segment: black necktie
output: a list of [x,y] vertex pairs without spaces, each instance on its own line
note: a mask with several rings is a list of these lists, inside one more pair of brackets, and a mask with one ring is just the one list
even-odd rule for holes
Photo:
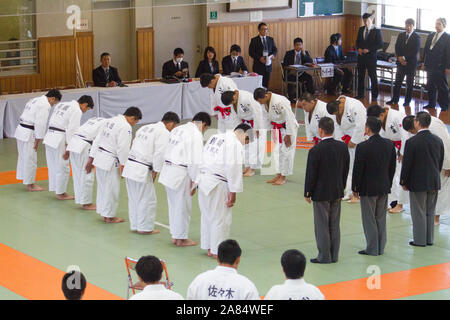
[[235,58],[233,58],[233,70],[236,71],[237,61],[237,59]]
[[178,72],[179,71],[181,71],[181,67],[180,63],[177,63]]
[[263,37],[263,46],[265,51],[269,51],[268,50],[266,39],[267,38]]
[[107,83],[109,83],[110,76],[109,69],[109,68],[105,70],[106,82]]
[[365,41],[367,39],[369,31],[367,27],[365,30],[364,39]]

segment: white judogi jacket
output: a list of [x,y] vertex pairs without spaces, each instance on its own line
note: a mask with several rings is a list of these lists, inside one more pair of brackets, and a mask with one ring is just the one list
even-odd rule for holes
[[264,298],[264,300],[324,300],[325,298],[321,292],[316,286],[306,283],[304,279],[287,279],[284,284],[280,285],[276,285],[272,287]]
[[181,295],[171,290],[165,288],[165,286],[161,284],[155,285],[147,285],[141,292],[134,295],[128,300],[184,300]]
[[164,162],[164,155],[169,139],[170,134],[163,122],[160,122],[143,126],[137,131],[126,163],[122,175],[124,177],[139,182],[143,183],[147,181],[148,174],[151,172],[150,167],[151,166],[155,172],[160,172]]
[[403,119],[406,117],[406,114],[400,111],[392,109],[390,108],[386,119],[385,130],[382,129],[380,132],[380,135],[385,138],[389,139],[395,142],[401,141],[400,155],[401,153],[403,156],[405,144],[410,135],[407,131],[403,129],[402,124]]
[[[355,144],[361,143],[364,139],[365,127],[367,115],[366,108],[359,100],[345,96],[345,106],[340,125],[338,125],[340,130],[343,135],[348,135],[352,138],[349,140]],[[336,100],[338,100],[342,97],[340,97]]]
[[[321,100],[317,100],[316,106],[312,112],[310,123],[309,120],[309,112],[304,111],[305,121],[306,136],[308,141],[312,141],[314,138],[321,139],[319,134],[318,127],[320,119],[324,117],[330,117],[334,121],[336,127],[336,118],[334,115],[330,115],[327,110],[326,106],[327,104]],[[340,139],[340,137],[337,138]]]
[[121,165],[125,165],[126,161],[127,161],[131,143],[132,135],[132,128],[123,115],[116,115],[118,116],[106,120],[99,133],[93,143],[89,156],[94,158],[93,165],[101,169],[106,171],[110,170],[117,159]]
[[80,126],[80,124],[82,113],[80,106],[78,102],[73,100],[69,102],[61,102],[55,106],[52,114],[49,121],[49,128],[45,136],[43,143],[48,146],[55,149],[64,141],[64,143],[68,144],[77,130]]
[[79,154],[83,153],[86,149],[90,147],[98,134],[103,124],[105,123],[106,119],[98,117],[91,118],[77,129],[73,137],[70,141],[68,145],[66,150],[75,153]]
[[165,186],[173,190],[178,190],[187,176],[193,181],[196,181],[202,157],[203,141],[203,137],[199,128],[193,123],[193,122],[189,122],[177,127],[171,131],[165,154],[164,155],[164,163],[159,178],[159,182]]
[[[22,114],[20,118],[20,123],[28,125],[34,126],[34,134],[36,139],[43,139],[45,135],[47,123],[50,111],[51,106],[49,102],[47,97],[44,95],[39,97],[34,98],[28,101]],[[15,134],[15,138],[21,141],[28,142],[32,136],[33,130],[23,127],[19,124],[16,129]]]
[[438,136],[443,141],[444,147],[444,157],[443,166],[442,170],[450,170],[450,135],[448,132],[447,127],[442,120],[432,116],[431,119],[431,123],[429,127],[430,132]]
[[211,97],[211,107],[212,115],[219,115],[219,119],[221,119],[221,113],[217,111],[213,111],[216,106],[224,107],[223,102],[222,104],[221,98],[222,94],[227,91],[234,91],[238,90],[237,86],[234,81],[230,78],[222,76],[219,75],[219,78],[217,82],[216,87],[212,96]]
[[200,171],[196,183],[198,183],[200,189],[204,194],[208,195],[221,181],[226,182],[229,192],[243,192],[242,172],[243,154],[243,146],[233,131],[230,130],[225,133],[213,135],[206,144],[203,150],[203,159]]
[[241,121],[243,120],[250,125],[256,130],[267,129],[264,125],[263,120],[262,108],[260,104],[253,98],[253,94],[247,91],[243,90],[239,90],[238,100],[237,105],[237,116]]
[[260,297],[254,284],[246,277],[238,274],[236,269],[229,267],[218,266],[213,270],[207,271],[197,276],[190,285],[187,292],[187,300],[260,300]]
[[[299,126],[291,107],[290,101],[286,97],[273,93],[272,92],[271,98],[269,103],[268,118],[272,126],[275,126],[271,123],[281,124],[285,124],[285,129],[281,129],[280,131],[285,130],[286,135],[297,136],[297,131]],[[295,147],[296,141],[292,141],[292,143]]]

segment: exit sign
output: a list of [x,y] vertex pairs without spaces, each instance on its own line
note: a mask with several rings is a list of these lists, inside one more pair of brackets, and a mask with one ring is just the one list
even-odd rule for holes
[[217,11],[210,11],[210,20],[217,20],[217,16],[218,17]]

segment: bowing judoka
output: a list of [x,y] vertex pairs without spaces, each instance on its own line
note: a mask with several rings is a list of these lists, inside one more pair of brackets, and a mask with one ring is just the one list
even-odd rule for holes
[[119,202],[120,184],[120,179],[123,168],[128,158],[132,137],[132,126],[136,125],[142,117],[140,109],[136,107],[129,107],[124,114],[107,119],[94,141],[89,154],[89,159],[85,169],[89,174],[95,165],[96,169],[97,187],[97,213],[101,215],[104,223],[120,223],[126,220],[122,218],[116,217],[117,210]]
[[270,92],[263,88],[257,88],[254,92],[254,99],[260,103],[267,113],[268,119],[273,128],[272,135],[275,146],[271,157],[275,164],[275,168],[277,175],[272,179],[266,182],[277,186],[286,183],[286,177],[293,174],[293,170],[296,147],[297,133],[299,125],[292,110],[290,102],[286,97]]
[[17,180],[22,180],[28,191],[44,191],[44,188],[35,184],[37,164],[37,151],[40,141],[44,138],[48,119],[51,107],[60,102],[62,96],[58,89],[52,89],[45,95],[34,98],[28,101],[22,114],[18,125],[15,132],[15,137],[17,142],[18,154],[16,177]]
[[255,175],[255,169],[261,169],[264,161],[266,142],[266,132],[267,127],[263,121],[262,107],[258,102],[254,100],[252,93],[244,90],[237,90],[235,91],[227,91],[222,94],[221,100],[224,105],[232,107],[236,113],[239,120],[243,123],[250,125],[254,133],[254,139],[244,147],[245,154],[244,159],[244,169],[243,174],[246,178]]
[[126,184],[128,195],[128,201],[130,225],[131,230],[140,234],[155,234],[161,232],[154,227],[157,205],[157,200],[154,185],[154,181],[157,175],[161,170],[164,162],[164,155],[169,139],[170,132],[179,124],[180,120],[177,114],[173,112],[167,112],[160,122],[143,126],[137,131],[127,160],[123,170],[122,175],[126,180]]
[[211,119],[208,113],[204,112],[200,112],[195,115],[192,121],[177,127],[170,134],[169,140],[164,157],[164,162],[158,181],[165,186],[168,204],[170,232],[172,237],[172,242],[178,246],[194,246],[198,244],[197,242],[190,240],[188,236],[191,211],[192,207],[192,197],[195,192],[194,182],[196,181],[202,159],[203,141],[203,134],[211,124]]
[[381,137],[392,140],[397,150],[397,161],[395,173],[392,185],[391,192],[388,197],[388,203],[391,204],[388,209],[389,213],[399,213],[403,211],[403,204],[408,203],[408,192],[404,190],[400,185],[401,161],[403,156],[405,144],[410,135],[407,131],[403,129],[402,122],[406,115],[404,112],[387,107],[383,108],[378,105],[372,105],[367,110],[367,116],[373,116],[379,119],[382,123],[382,130],[379,132]]
[[234,131],[227,130],[227,133],[221,133],[211,136],[203,148],[203,159],[200,169],[200,173],[197,177],[196,183],[199,189],[198,197],[201,214],[201,248],[208,251],[208,256],[216,257],[219,244],[229,237],[232,218],[232,208],[236,200],[236,193],[243,192],[242,169],[244,148],[243,147],[249,139],[248,132],[252,128],[246,124],[241,124],[236,127]]
[[341,139],[346,143],[349,149],[350,159],[350,167],[343,200],[349,200],[348,203],[355,203],[359,202],[359,199],[353,196],[351,188],[352,171],[354,162],[356,145],[366,139],[365,134],[365,125],[367,116],[365,107],[359,100],[341,95],[337,100],[332,101],[327,104],[327,110],[330,115],[335,115],[337,126],[337,133],[335,130],[335,137],[339,138],[341,134]]
[[93,108],[94,103],[92,97],[87,95],[82,95],[77,101],[73,100],[69,102],[62,102],[56,105],[49,121],[49,126],[43,142],[46,146],[46,157],[48,169],[49,185],[49,191],[54,191],[58,200],[71,200],[75,197],[66,193],[68,181],[70,176],[69,157],[69,152],[65,150],[67,146],[80,126],[81,117],[83,113]]
[[229,106],[225,106],[222,102],[221,97],[224,92],[229,91],[233,91],[238,90],[237,86],[234,81],[230,78],[222,76],[219,74],[215,75],[209,74],[202,74],[200,78],[200,83],[203,88],[209,88],[213,91],[210,97],[211,109],[211,115],[216,117],[218,120],[218,131],[222,133],[228,130],[233,130],[240,122],[238,118],[235,110]]
[[98,134],[102,126],[107,121],[103,118],[97,117],[93,117],[78,128],[69,143],[66,149],[70,154],[70,161],[72,169],[72,174],[74,186],[75,203],[82,205],[82,209],[87,210],[96,210],[96,206],[93,202],[93,188],[95,177],[94,172],[87,173],[85,168],[89,158],[89,152],[94,140]]

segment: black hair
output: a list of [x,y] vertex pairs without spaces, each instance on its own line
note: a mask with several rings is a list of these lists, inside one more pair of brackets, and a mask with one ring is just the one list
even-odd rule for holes
[[405,25],[410,25],[414,26],[415,24],[415,23],[414,19],[410,18],[409,18],[405,20]]
[[366,19],[372,16],[372,13],[365,13],[362,15],[362,19]]
[[81,106],[81,104],[87,103],[87,107],[91,109],[93,108],[94,104],[92,97],[88,95],[82,95],[78,100],[78,102]]
[[184,56],[184,50],[181,48],[178,48],[174,49],[174,53],[173,51],[174,56],[178,56],[179,54],[183,54]]
[[207,54],[208,52],[212,52],[214,55],[212,60],[215,61],[216,59],[216,52],[214,48],[210,46],[209,46],[205,48],[204,53],[204,60],[208,60]]
[[50,98],[52,97],[59,101],[61,101],[62,97],[62,95],[58,89],[51,89],[51,91],[50,89],[46,95],[46,97]]
[[338,33],[335,34],[335,35],[337,38],[336,42],[337,41],[342,38],[342,34]]
[[284,252],[281,258],[281,263],[283,270],[285,274],[288,279],[299,279],[303,277],[305,272],[306,264],[306,259],[303,253],[296,249],[292,249]]
[[260,30],[262,26],[266,26],[268,25],[264,22],[262,22],[258,24],[258,30]]
[[323,130],[326,135],[330,135],[334,133],[334,123],[332,119],[328,117],[324,117],[319,120],[319,122],[318,127]]
[[317,99],[316,96],[308,92],[306,92],[300,97],[299,101],[303,101],[310,102],[315,101]]
[[194,116],[192,121],[194,122],[197,121],[204,123],[205,123],[206,126],[211,126],[211,118],[209,114],[205,112],[199,112]]
[[67,300],[81,300],[82,297],[86,288],[87,283],[86,279],[82,273],[74,270],[67,273],[63,276],[62,283],[62,290],[64,295]]
[[252,129],[253,128],[249,125],[245,123],[242,123],[238,125],[234,130],[234,131],[239,130],[243,130],[241,131],[247,132],[247,131]]
[[142,119],[142,113],[139,108],[132,106],[127,109],[123,115],[126,116],[133,117],[140,120]]
[[415,117],[413,115],[409,115],[405,117],[404,118],[402,121],[402,125],[403,129],[407,131],[412,131],[410,130],[414,129],[414,121]]
[[105,56],[109,56],[111,55],[107,52],[105,52],[101,54],[101,59]]
[[430,114],[424,111],[421,111],[416,114],[415,120],[419,122],[420,126],[423,128],[427,128],[430,126],[431,122],[431,118]]
[[332,45],[338,41],[338,39],[336,35],[337,34],[332,34],[330,37],[330,45]]
[[235,91],[225,91],[221,96],[221,100],[224,105],[226,106],[230,105],[233,101],[235,93]]
[[200,77],[200,81],[201,87],[205,88],[206,87],[210,84],[213,79],[215,79],[215,75],[208,73],[202,73]]
[[373,116],[368,116],[366,122],[365,126],[369,128],[373,134],[377,134],[380,132],[382,124],[380,120],[377,117]]
[[372,105],[367,108],[367,114],[368,118],[370,116],[378,118],[381,114],[385,112],[385,109],[378,105]]
[[334,100],[329,102],[328,102],[326,106],[327,110],[327,112],[331,115],[332,115],[338,112],[339,108],[340,102],[339,100]]
[[137,263],[135,268],[137,275],[141,278],[144,283],[151,283],[160,281],[162,277],[163,269],[161,261],[157,257],[150,255],[144,256],[139,259]]
[[239,45],[235,44],[233,44],[230,49],[230,53],[233,51],[235,51],[239,53],[241,53],[241,47]]
[[228,239],[220,243],[219,247],[218,248],[218,259],[220,263],[227,263],[225,264],[233,265],[236,261],[241,255],[242,251],[237,241],[235,240]]
[[302,43],[303,45],[303,41],[302,38],[298,37],[296,39],[295,37],[293,44],[294,42],[294,46],[296,43]]
[[178,115],[176,113],[172,112],[166,112],[163,117],[161,121],[165,122],[169,122],[180,123],[180,119]]
[[264,98],[267,93],[267,90],[264,88],[256,88],[254,91],[254,98],[255,100],[262,99]]

